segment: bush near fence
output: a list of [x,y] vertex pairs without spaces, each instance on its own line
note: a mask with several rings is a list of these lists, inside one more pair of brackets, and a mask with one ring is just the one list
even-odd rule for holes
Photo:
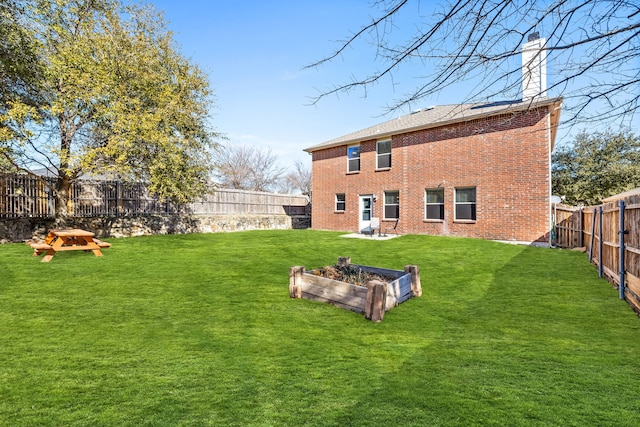
[[555,241],[556,246],[564,248],[583,247],[590,260],[598,269],[599,275],[613,284],[619,291],[620,298],[626,300],[640,315],[640,188],[633,191],[606,199],[602,205],[586,207],[557,206]]

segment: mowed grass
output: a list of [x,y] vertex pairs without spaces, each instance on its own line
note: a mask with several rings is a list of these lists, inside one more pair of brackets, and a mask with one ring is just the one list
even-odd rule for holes
[[[152,236],[113,240],[101,259],[80,251],[57,254],[51,263],[41,263],[24,244],[0,245],[0,426],[113,426],[388,426],[487,425],[637,426],[640,418],[640,320],[581,253],[466,239],[425,236],[405,236],[387,241],[346,239],[333,232],[295,230],[199,235]],[[288,269],[292,266],[318,267],[334,263],[338,256],[350,256],[354,263],[399,269],[410,263],[420,266],[423,294],[386,313],[382,323],[368,322],[362,315],[317,302],[288,298]]]

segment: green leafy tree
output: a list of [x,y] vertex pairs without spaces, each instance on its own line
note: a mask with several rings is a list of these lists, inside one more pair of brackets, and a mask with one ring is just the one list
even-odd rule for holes
[[605,198],[640,186],[640,138],[629,131],[616,132],[606,131],[592,134],[582,132],[577,135],[573,144],[557,148],[552,157],[552,182],[554,194],[564,196],[566,204],[577,205],[597,205]]
[[0,172],[12,172],[16,170],[13,164],[13,151],[1,143],[14,137],[16,129],[11,126],[7,116],[8,111],[16,100],[26,105],[33,107],[38,104],[37,95],[37,84],[40,74],[36,53],[36,44],[22,18],[25,14],[26,6],[21,0],[0,0]]
[[16,98],[34,105],[36,92],[34,87],[39,77],[39,70],[36,57],[36,46],[29,30],[25,26],[22,18],[25,14],[26,6],[21,0],[0,0],[0,113],[6,112],[8,104]]
[[0,174],[3,173],[13,172],[14,168],[12,164],[7,158],[4,154],[0,154]]
[[0,140],[0,150],[10,154],[13,164],[24,171],[39,165],[55,174],[56,216],[58,225],[64,225],[68,216],[69,191],[72,183],[83,174],[110,174],[123,180],[142,180],[148,182],[152,192],[180,203],[187,201],[204,191],[211,168],[210,152],[217,135],[209,129],[208,122],[212,96],[207,77],[198,67],[181,55],[162,16],[149,5],[138,6],[124,5],[115,0],[28,0],[22,22],[36,47],[40,77],[38,81],[37,106],[15,97],[9,104],[3,116],[3,127],[13,129],[12,134]]

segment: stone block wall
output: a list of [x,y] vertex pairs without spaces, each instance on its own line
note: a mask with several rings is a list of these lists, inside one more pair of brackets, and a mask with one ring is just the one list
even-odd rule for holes
[[[94,232],[99,237],[125,237],[160,234],[179,234],[202,233],[231,232],[237,231],[289,229],[296,228],[308,228],[310,221],[309,217],[293,217],[286,215],[150,215],[146,216],[116,217],[102,217],[72,218],[68,224],[70,228],[80,228]],[[19,242],[44,238],[49,229],[54,228],[54,219],[32,218],[21,218],[0,220],[0,243]]]

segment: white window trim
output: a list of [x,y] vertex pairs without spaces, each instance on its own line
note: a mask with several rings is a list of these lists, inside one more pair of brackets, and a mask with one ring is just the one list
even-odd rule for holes
[[[391,168],[392,164],[392,140],[390,139],[383,139],[385,140],[380,140],[376,142],[376,170],[387,170]],[[381,154],[379,152],[379,144],[384,143],[387,142],[390,144],[390,149],[389,153],[385,153]],[[389,166],[385,167],[380,167],[379,164],[379,159],[383,156],[388,156],[389,158]]]
[[[444,188],[426,188],[424,194],[424,221],[440,222],[444,222],[444,218],[429,218],[427,215],[428,210],[428,206],[441,206],[444,208],[445,203],[444,200]],[[434,191],[437,190],[442,191],[443,195],[443,203],[428,203],[428,199],[427,194],[430,191]],[[444,211],[443,214],[444,217]]]
[[[454,190],[454,221],[461,222],[465,222],[472,223],[477,221],[477,187],[473,186],[468,186],[464,187],[456,187]],[[475,219],[459,218],[457,216],[457,206],[460,205],[472,205],[472,204],[476,206],[475,212],[476,210]],[[475,191],[475,202],[457,202],[457,194],[459,190],[468,190],[473,188]]]
[[359,156],[357,157],[359,166],[357,170],[350,170],[350,160],[355,160],[355,158],[351,159],[349,156],[349,149],[353,147],[359,147],[360,149],[360,144],[353,144],[348,146],[347,147],[347,173],[356,173],[360,172],[361,168],[361,152],[359,149]]
[[[345,212],[346,210],[346,194],[344,193],[336,193],[334,197],[334,208],[335,212]],[[338,203],[343,203],[344,205],[344,209],[338,209]],[[339,201],[338,198],[339,195],[341,195],[345,198],[341,201]]]
[[[391,190],[387,191],[383,191],[383,219],[388,220],[395,220],[399,219],[400,214],[399,211],[399,206],[400,202],[391,204],[387,204],[386,199],[387,194],[390,193],[397,193],[398,195],[398,199],[399,201],[400,191],[398,190]],[[386,216],[386,207],[389,206],[398,206],[398,217],[396,218],[390,218]]]

